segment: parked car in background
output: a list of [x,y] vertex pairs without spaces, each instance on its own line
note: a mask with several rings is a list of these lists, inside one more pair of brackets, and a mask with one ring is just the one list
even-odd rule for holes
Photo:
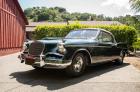
[[43,68],[60,69],[65,69],[67,74],[71,76],[78,76],[82,74],[87,66],[93,64],[101,63],[106,62],[114,61],[115,64],[119,65],[123,64],[123,62],[125,55],[125,49],[127,48],[122,47],[123,43],[117,43],[113,34],[103,29],[98,29],[92,28],[90,29],[84,29],[74,30],[69,33],[65,38],[45,38],[41,40],[31,42],[27,44],[26,43],[26,47],[19,57],[23,64],[24,61],[26,63],[24,64],[30,65],[37,69]]

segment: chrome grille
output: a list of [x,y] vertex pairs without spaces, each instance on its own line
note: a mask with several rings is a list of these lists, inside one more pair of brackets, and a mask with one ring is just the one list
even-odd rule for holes
[[36,42],[31,43],[31,45],[29,47],[29,54],[34,56],[38,56],[41,55],[41,54],[43,51],[45,47],[45,45],[41,42],[36,41]]

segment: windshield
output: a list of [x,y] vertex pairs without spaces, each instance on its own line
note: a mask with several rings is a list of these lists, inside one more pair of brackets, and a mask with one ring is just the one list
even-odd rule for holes
[[77,39],[80,38],[78,39],[85,38],[95,38],[97,34],[98,30],[96,29],[91,29],[93,30],[89,29],[86,29],[82,30],[75,30],[70,32],[65,38],[70,38]]

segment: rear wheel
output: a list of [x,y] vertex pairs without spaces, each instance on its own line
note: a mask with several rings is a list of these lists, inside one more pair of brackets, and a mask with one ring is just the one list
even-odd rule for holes
[[122,65],[124,60],[125,54],[122,50],[120,53],[120,57],[119,58],[115,60],[115,64],[118,65]]
[[88,58],[81,53],[77,53],[72,60],[72,64],[66,69],[66,74],[67,72],[68,76],[74,77],[79,76],[84,72],[86,65],[86,61],[87,59],[85,58]]

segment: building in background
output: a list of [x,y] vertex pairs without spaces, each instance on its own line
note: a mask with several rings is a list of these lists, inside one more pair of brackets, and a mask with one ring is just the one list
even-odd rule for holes
[[18,0],[0,0],[0,56],[2,55],[9,54],[15,52],[20,51],[23,45],[23,44],[25,37],[25,25],[29,24],[28,23],[28,22],[18,2]]

